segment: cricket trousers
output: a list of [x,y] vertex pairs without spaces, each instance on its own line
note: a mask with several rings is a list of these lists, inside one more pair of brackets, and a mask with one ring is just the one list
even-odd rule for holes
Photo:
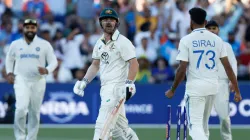
[[190,96],[187,94],[186,93],[185,98],[187,114],[188,126],[189,130],[189,134],[192,138],[194,140],[209,140],[209,134],[208,123],[212,108],[214,104],[215,96],[216,95],[200,96]]
[[219,80],[219,89],[217,94],[215,100],[214,106],[217,113],[219,117],[220,121],[220,131],[222,140],[232,140],[231,125],[231,123],[229,113],[229,93],[230,95],[229,86],[229,81],[227,80]]
[[[100,95],[101,97],[101,104],[96,122],[95,128],[95,132],[93,140],[99,140],[102,131],[110,113],[111,113],[117,103],[121,97],[121,95],[125,94],[125,84],[108,84],[110,85],[105,85],[101,87]],[[139,140],[136,134],[128,125],[128,121],[126,117],[125,108],[124,104],[122,104],[116,116],[112,122],[109,126],[110,130],[106,136],[103,140],[108,140],[111,136],[113,139],[111,140]]]
[[[14,126],[14,132],[16,140],[37,140],[37,136],[39,128],[40,118],[40,109],[43,99],[46,86],[46,83],[45,78],[42,78],[34,81],[34,80],[31,81],[27,80],[20,76],[16,76],[15,79],[14,87],[16,99],[16,103],[15,107],[16,107],[15,113]],[[27,115],[28,113],[28,119],[27,130],[28,132],[26,136],[26,127]]]

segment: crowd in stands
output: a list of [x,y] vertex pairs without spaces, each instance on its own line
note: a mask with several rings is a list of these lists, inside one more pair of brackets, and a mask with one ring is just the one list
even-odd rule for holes
[[82,79],[92,59],[91,57],[93,48],[97,40],[101,37],[102,33],[98,18],[102,9],[108,7],[114,8],[118,12],[120,24],[119,29],[120,33],[129,38],[135,46],[137,58],[140,65],[140,69],[135,82],[142,83],[164,83],[173,80],[178,63],[175,59],[176,58],[179,40],[190,32],[190,20],[188,10],[193,7],[201,7],[207,11],[207,20],[213,19],[217,21],[220,27],[219,37],[231,44],[238,62],[238,80],[250,80],[250,0],[1,0],[0,5],[0,72],[0,82],[5,82],[6,75],[4,63],[6,53],[11,42],[22,37],[22,23],[24,18],[36,18],[39,22],[39,27],[38,36],[50,42],[53,47],[58,60],[59,64],[55,71],[47,76],[47,81],[54,83],[64,83],[73,82],[78,79]]

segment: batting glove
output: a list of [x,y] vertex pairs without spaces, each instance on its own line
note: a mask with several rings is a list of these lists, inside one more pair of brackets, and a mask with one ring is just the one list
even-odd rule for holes
[[133,97],[136,92],[136,90],[134,82],[132,80],[128,80],[128,78],[125,83],[126,85],[126,101],[127,101],[132,97]]
[[84,90],[88,83],[89,83],[87,79],[83,78],[83,80],[81,81],[77,81],[75,84],[73,89],[74,93],[82,97],[84,96]]

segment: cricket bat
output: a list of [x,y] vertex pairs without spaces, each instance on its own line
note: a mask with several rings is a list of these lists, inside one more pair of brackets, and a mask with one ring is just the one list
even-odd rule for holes
[[104,140],[105,137],[110,128],[110,125],[112,125],[112,122],[118,113],[121,106],[125,101],[125,98],[121,98],[123,99],[119,100],[118,104],[117,104],[109,115],[105,123],[99,139],[100,140]]

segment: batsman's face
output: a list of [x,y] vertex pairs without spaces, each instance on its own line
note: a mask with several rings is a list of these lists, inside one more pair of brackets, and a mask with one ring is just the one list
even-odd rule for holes
[[115,32],[116,24],[116,20],[112,18],[106,18],[101,21],[102,23],[101,22],[104,32],[109,34],[113,34],[114,30]]
[[34,25],[28,25],[24,26],[24,29],[23,29],[25,37],[31,41],[33,40],[37,32],[37,27]]
[[216,26],[209,26],[211,27],[207,27],[207,31],[208,30],[213,33],[217,35],[218,35],[219,31],[219,28]]

